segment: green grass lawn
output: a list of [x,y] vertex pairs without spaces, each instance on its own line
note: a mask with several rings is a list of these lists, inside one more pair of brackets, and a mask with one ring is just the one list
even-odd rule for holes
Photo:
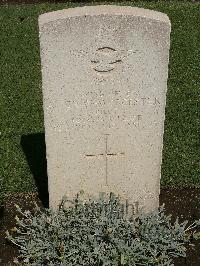
[[[51,11],[80,5],[82,4],[46,4],[24,5],[0,5],[1,36],[0,41],[0,55],[1,69],[0,82],[1,86],[0,93],[0,178],[4,179],[2,190],[10,193],[36,190],[36,186],[31,169],[21,145],[21,140],[24,136],[44,132],[43,119],[42,98],[38,30],[37,19],[40,14]],[[200,73],[200,3],[180,2],[139,2],[134,3],[130,2],[121,2],[121,5],[129,5],[153,9],[166,13],[170,18],[172,25],[170,59],[168,87],[165,130],[161,185],[167,187],[195,186],[200,188],[200,81],[199,77]],[[34,154],[35,168],[40,167],[39,155]]]

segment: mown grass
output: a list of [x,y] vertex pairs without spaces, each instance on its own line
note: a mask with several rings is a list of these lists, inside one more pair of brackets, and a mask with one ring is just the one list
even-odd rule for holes
[[[0,81],[1,85],[0,94],[0,176],[4,181],[1,190],[8,193],[37,190],[33,175],[33,167],[41,167],[37,154],[32,158],[35,162],[34,166],[29,165],[22,146],[22,139],[28,135],[44,132],[42,101],[40,62],[37,18],[42,13],[54,10],[83,5],[72,3],[61,4],[12,5],[1,5],[0,10],[1,31],[0,46],[0,54],[1,70]],[[200,81],[199,77],[200,69],[200,22],[199,18],[200,10],[200,3],[182,2],[139,2],[127,2],[120,2],[121,5],[129,5],[153,9],[166,13],[170,18],[172,25],[170,58],[166,116],[162,172],[161,183],[163,187],[200,186]]]

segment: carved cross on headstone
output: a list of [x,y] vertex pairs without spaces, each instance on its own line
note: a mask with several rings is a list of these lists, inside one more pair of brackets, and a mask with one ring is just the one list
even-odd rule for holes
[[108,138],[109,134],[105,134],[105,151],[104,153],[94,154],[86,154],[85,157],[90,158],[96,158],[101,157],[105,158],[105,176],[106,186],[108,183],[108,159],[113,157],[117,157],[121,155],[125,155],[125,153],[124,152],[116,153],[112,153],[108,152]]

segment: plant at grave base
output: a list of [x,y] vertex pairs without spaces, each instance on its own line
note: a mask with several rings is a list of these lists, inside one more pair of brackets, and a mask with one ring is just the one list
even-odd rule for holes
[[17,246],[20,251],[20,255],[15,261],[16,264],[41,266],[39,265],[97,266],[114,266],[154,265],[171,266],[173,257],[186,256],[186,249],[185,244],[190,243],[190,239],[199,237],[199,233],[193,230],[200,226],[200,221],[196,221],[191,225],[186,227],[187,221],[183,223],[179,223],[177,218],[175,223],[171,224],[171,216],[165,216],[163,206],[150,214],[139,213],[131,218],[128,217],[127,212],[123,210],[120,198],[111,193],[107,200],[102,193],[98,200],[82,201],[79,194],[75,200],[71,201],[72,205],[68,208],[64,208],[64,201],[60,208],[57,212],[50,209],[42,210],[37,207],[34,215],[27,211],[23,212],[18,205],[17,208],[21,218],[16,217],[17,225],[13,230],[13,234],[7,233],[7,239]]

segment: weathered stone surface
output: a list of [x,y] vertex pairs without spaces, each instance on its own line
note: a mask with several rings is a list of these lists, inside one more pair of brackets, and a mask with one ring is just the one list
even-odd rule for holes
[[68,9],[44,14],[39,17],[40,38],[45,124],[50,202],[50,207],[56,207],[64,194],[73,196],[82,189],[90,195],[96,195],[100,191],[119,193],[123,198],[127,198],[132,203],[144,208],[147,212],[158,206],[164,122],[165,100],[167,85],[168,57],[170,37],[170,22],[167,16],[161,13],[143,9],[129,7],[109,6],[97,6]]

